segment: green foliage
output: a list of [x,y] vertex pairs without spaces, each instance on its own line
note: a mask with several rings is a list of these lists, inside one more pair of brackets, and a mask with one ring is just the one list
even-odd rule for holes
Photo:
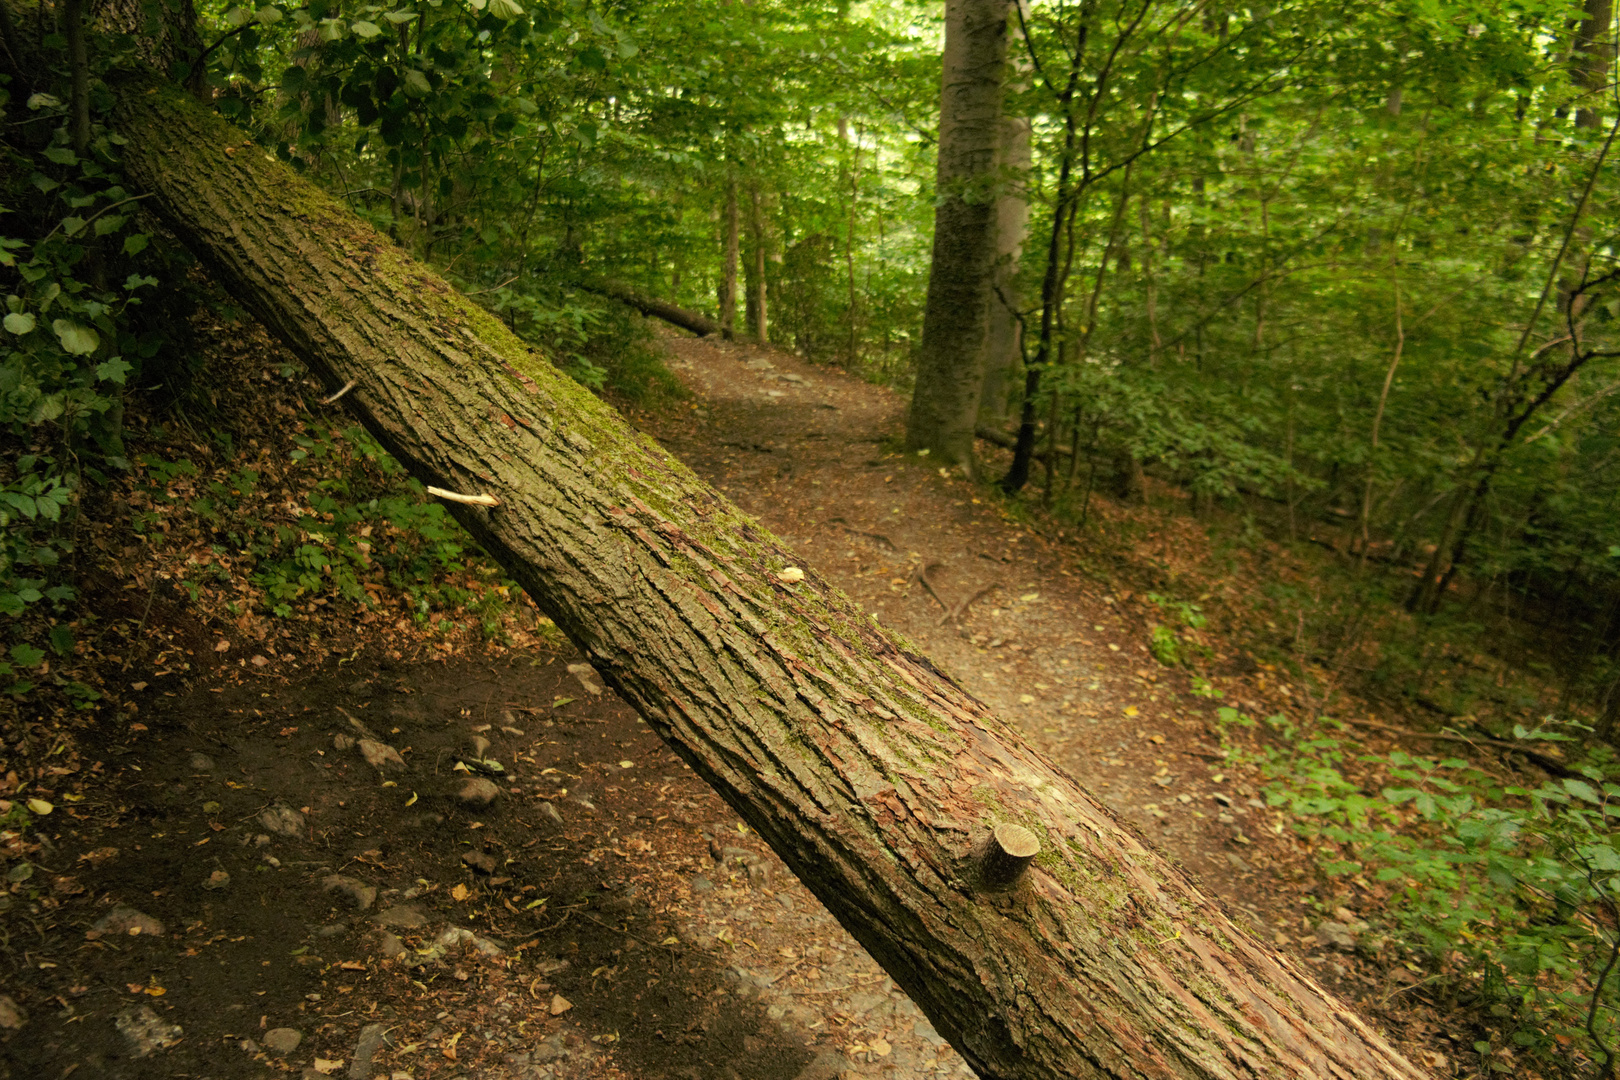
[[[1507,785],[1459,758],[1426,758],[1396,750],[1384,755],[1359,754],[1342,725],[1327,719],[1305,730],[1276,715],[1265,721],[1283,740],[1258,754],[1269,806],[1286,811],[1298,832],[1312,842],[1324,874],[1380,884],[1388,893],[1380,932],[1434,970],[1434,978],[1474,1012],[1487,1046],[1508,1045],[1552,1063],[1569,1061],[1570,1047],[1583,1044],[1591,1061],[1605,1061],[1619,1038],[1620,981],[1607,969],[1620,945],[1620,765],[1607,747],[1573,757],[1568,775],[1533,787]],[[1574,742],[1549,722],[1536,729],[1516,728],[1517,739]],[[1233,709],[1218,710],[1224,725],[1253,725]]]

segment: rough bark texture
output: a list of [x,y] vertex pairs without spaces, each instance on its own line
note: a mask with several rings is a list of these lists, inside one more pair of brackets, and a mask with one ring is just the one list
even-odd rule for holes
[[1613,0],[1585,0],[1582,19],[1577,32],[1574,50],[1574,82],[1587,92],[1577,112],[1577,127],[1596,129],[1602,124],[1602,99],[1596,96],[1605,89],[1610,64],[1614,57]]
[[[1423,1075],[1305,973],[1233,923],[1218,906],[966,692],[813,573],[782,575],[794,559],[769,534],[425,267],[180,93],[136,84],[119,89],[129,177],[237,301],[247,306],[334,388],[356,380],[343,402],[420,479],[461,493],[497,495],[498,509],[450,508],[660,734],[745,818],[887,969],[983,1077],[1056,1080],[1090,1077],[1404,1078]],[[1043,851],[1015,888],[995,893],[979,888],[976,859],[994,827],[1012,821],[1038,836]]]
[[973,441],[984,374],[996,237],[996,203],[994,192],[1009,9],[1008,0],[947,0],[936,192],[935,231],[917,378],[908,418],[906,444],[912,450],[927,449],[947,464],[973,465]]
[[721,332],[722,328],[719,323],[699,313],[693,312],[662,300],[640,293],[623,283],[611,280],[574,281],[576,287],[619,301],[651,317],[655,317],[687,330],[701,337]]
[[723,226],[724,231],[722,276],[718,291],[719,319],[723,335],[728,338],[734,337],[735,328],[739,250],[739,221],[736,179],[732,178],[727,181]]

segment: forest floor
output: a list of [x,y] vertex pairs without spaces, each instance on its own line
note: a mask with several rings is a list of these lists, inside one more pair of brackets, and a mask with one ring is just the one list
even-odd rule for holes
[[[54,803],[28,848],[16,830],[4,832],[0,1073],[5,1079],[342,1077],[402,1080],[811,1080],[971,1076],[967,1066],[827,911],[542,621],[495,644],[425,637],[410,623],[311,605],[297,625],[214,605],[166,581],[206,550],[172,529],[165,570],[129,538],[128,508],[113,500],[87,526],[100,563],[82,572],[101,629],[81,632],[81,677],[103,687],[101,707],[72,724],[24,715],[7,722],[3,796]],[[1083,540],[1022,522],[977,486],[898,449],[904,401],[894,393],[777,351],[670,336],[664,340],[691,399],[632,417],[891,628],[910,638],[1276,942],[1438,1067],[1452,1050],[1443,1016],[1407,995],[1411,974],[1354,946],[1358,897],[1324,890],[1299,839],[1263,801],[1255,778],[1227,764],[1211,700],[1151,657],[1146,601],[1088,564]],[[284,457],[295,426],[283,417],[319,394],[278,390],[271,373],[288,361],[258,335],[227,332],[238,370],[214,373],[235,414],[259,416],[255,447]],[[1237,649],[1214,650],[1225,700],[1257,714],[1299,693]],[[1195,522],[1168,520],[1153,541],[1168,550],[1207,542]]]

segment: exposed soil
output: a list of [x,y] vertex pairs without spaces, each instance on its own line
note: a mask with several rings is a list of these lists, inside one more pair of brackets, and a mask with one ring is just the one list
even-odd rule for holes
[[[179,593],[152,589],[143,614],[165,644],[135,669],[147,703],[80,736],[90,784],[59,800],[45,848],[28,864],[11,857],[0,1019],[0,1075],[10,1078],[139,1077],[646,1078],[772,1080],[969,1075],[965,1064],[818,902],[569,650],[537,634],[513,648],[466,646],[424,660],[386,619],[314,650],[280,636],[276,663],[222,662]],[[1211,703],[1150,657],[1141,610],[1085,569],[1083,546],[1013,521],[971,483],[897,450],[903,403],[895,394],[771,350],[671,337],[667,343],[695,399],[667,412],[633,417],[890,627],[909,637],[1229,901],[1353,1000],[1406,985],[1310,936],[1305,856],[1247,779],[1224,767]],[[1226,679],[1231,694],[1263,696],[1263,671]],[[185,652],[197,666],[155,682],[166,658]]]

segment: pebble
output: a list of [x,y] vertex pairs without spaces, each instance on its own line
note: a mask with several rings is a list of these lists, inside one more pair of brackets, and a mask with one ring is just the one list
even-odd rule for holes
[[486,956],[495,957],[502,955],[503,949],[501,945],[492,939],[481,937],[462,927],[450,927],[441,933],[434,944],[446,950],[462,945],[470,945]]
[[181,1025],[164,1023],[149,1006],[143,1005],[122,1010],[115,1018],[115,1028],[130,1041],[134,1058],[146,1057],[158,1049],[165,1049],[178,1043],[183,1033]]
[[416,928],[427,924],[429,920],[419,907],[412,905],[395,905],[374,916],[373,921],[379,925],[406,928]]
[[266,1049],[273,1053],[283,1056],[293,1053],[301,1043],[304,1037],[302,1033],[296,1029],[285,1027],[281,1027],[270,1030],[263,1035],[261,1042]]
[[496,784],[485,778],[473,778],[466,781],[459,790],[458,797],[464,803],[476,806],[487,806],[494,802],[500,794],[500,790]]
[[386,931],[379,931],[377,938],[377,950],[384,959],[395,959],[405,954],[407,950],[400,938],[392,932]]
[[283,836],[296,838],[302,835],[305,823],[305,819],[302,813],[287,806],[278,804],[260,814],[260,822],[268,832]]
[[115,908],[95,923],[92,929],[103,934],[116,934],[136,936],[145,935],[162,936],[166,931],[165,925],[159,920],[132,908],[120,906]]
[[497,868],[497,863],[495,858],[486,852],[469,851],[462,855],[462,862],[472,868],[484,874],[493,874]]
[[1356,936],[1349,927],[1342,923],[1330,920],[1326,920],[1317,924],[1314,933],[1319,940],[1342,951],[1354,951],[1356,944]]
[[471,740],[471,751],[473,756],[480,759],[485,757],[492,744],[490,740],[481,735],[474,735]]
[[340,892],[349,897],[359,911],[368,911],[377,898],[377,889],[355,878],[337,874],[331,874],[322,879],[323,892]]
[[388,1042],[389,1025],[381,1023],[373,1023],[367,1025],[362,1029],[349,1066],[348,1077],[352,1080],[369,1080],[372,1073],[372,1061],[377,1049]]
[[551,801],[543,801],[538,804],[537,811],[542,818],[554,825],[560,827],[564,824],[560,813]]
[[27,1022],[27,1013],[8,995],[0,995],[0,1030],[15,1030],[20,1028]]
[[231,879],[228,872],[221,870],[216,870],[210,874],[208,878],[201,883],[203,888],[211,891],[221,889],[229,885]]
[[[571,1002],[559,994],[554,994],[549,1007],[550,1016],[558,1016],[568,1011],[573,1007]],[[559,1039],[559,1049],[561,1048]]]
[[381,772],[392,771],[400,771],[406,769],[406,763],[398,751],[392,746],[370,739],[361,738],[358,745],[364,759],[374,768]]
[[715,887],[713,882],[708,878],[702,875],[696,875],[691,879],[690,884],[691,889],[695,892],[709,892],[713,891]]
[[574,676],[586,692],[594,696],[600,696],[604,691],[597,673],[591,665],[585,664],[568,664],[567,669],[568,673]]
[[188,765],[192,771],[198,773],[211,773],[216,770],[216,765],[212,758],[200,752],[190,754]]
[[336,733],[333,738],[333,746],[335,751],[340,752],[346,752],[354,748],[358,741],[352,736],[345,733]]

